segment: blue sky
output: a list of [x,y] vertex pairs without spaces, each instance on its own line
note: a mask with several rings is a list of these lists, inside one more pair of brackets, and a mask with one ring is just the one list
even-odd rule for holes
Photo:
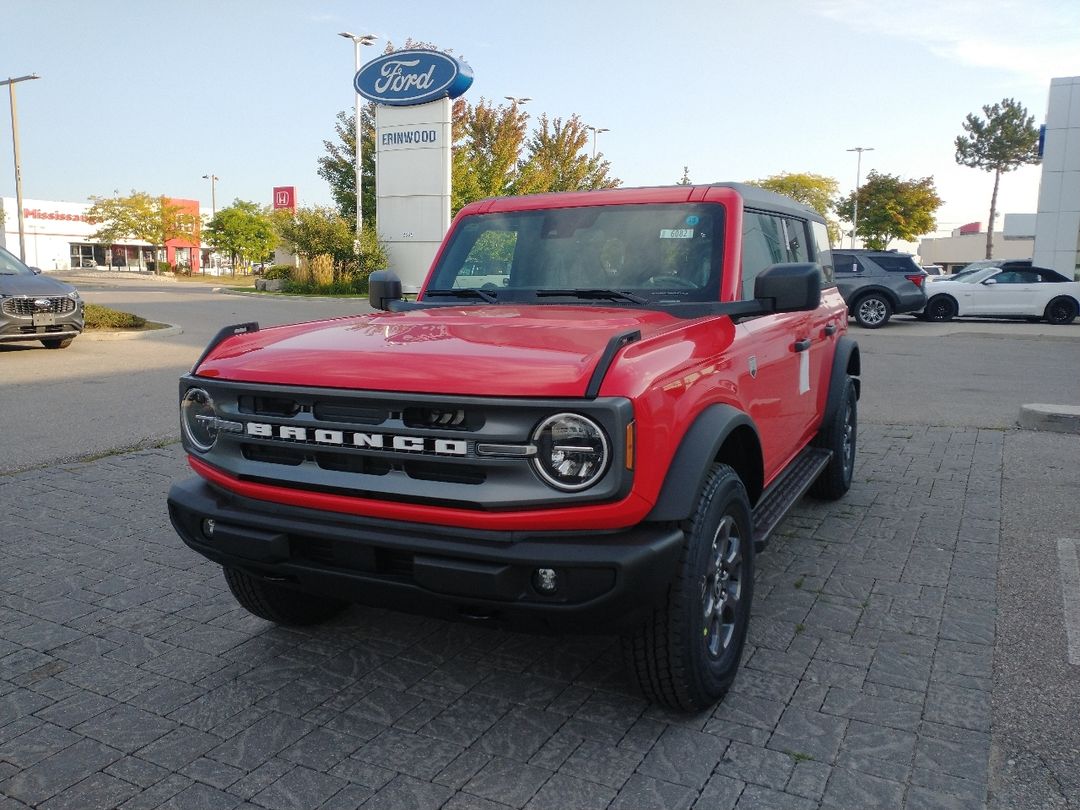
[[[0,77],[38,73],[42,79],[17,86],[24,197],[73,201],[136,189],[211,202],[207,173],[216,173],[218,207],[238,198],[269,204],[273,185],[296,185],[300,204],[329,204],[331,195],[315,168],[338,111],[352,106],[353,45],[336,32],[375,33],[381,42],[364,54],[375,57],[387,40],[399,45],[408,37],[433,43],[469,61],[476,75],[467,99],[530,96],[529,113],[565,117],[577,112],[589,124],[610,129],[597,144],[626,186],[675,183],[686,165],[694,182],[755,179],[783,171],[810,171],[835,177],[845,193],[856,184],[855,146],[875,147],[863,155],[862,176],[872,169],[908,177],[934,176],[945,203],[938,216],[941,230],[987,217],[992,176],[955,165],[953,143],[966,114],[1005,97],[1016,97],[1042,123],[1051,77],[1080,75],[1080,4],[1072,0],[944,0],[760,0],[756,2],[559,0],[450,3],[427,0],[295,0],[186,0],[183,4],[126,0],[4,0]],[[999,211],[1034,212],[1040,171],[1028,167],[1005,177]],[[14,196],[10,122],[0,109],[0,195]]]

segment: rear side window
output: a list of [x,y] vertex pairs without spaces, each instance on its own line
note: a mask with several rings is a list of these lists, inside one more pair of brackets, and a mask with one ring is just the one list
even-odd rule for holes
[[[822,286],[832,286],[832,270],[828,247],[828,235],[823,224],[815,222],[808,223],[813,231],[808,231],[808,224],[805,220],[768,213],[749,211],[744,211],[742,273],[742,295],[744,300],[753,299],[756,276],[770,265],[778,263],[821,261],[820,250],[812,252],[813,241],[818,240],[818,244],[824,244],[825,277]],[[820,225],[821,233],[816,230]]]
[[773,264],[789,261],[783,222],[780,217],[751,211],[744,211],[742,271],[743,297],[747,301],[754,297],[754,286],[757,275],[763,270]]
[[822,268],[822,289],[835,286],[832,253],[830,249],[828,230],[825,224],[812,220],[809,224],[815,246],[815,253],[813,258]]
[[856,274],[865,272],[865,268],[859,258],[851,254],[841,253],[833,253],[833,260],[834,272],[840,274]]
[[910,256],[872,256],[874,262],[887,271],[919,274],[923,273],[922,268],[918,266]]

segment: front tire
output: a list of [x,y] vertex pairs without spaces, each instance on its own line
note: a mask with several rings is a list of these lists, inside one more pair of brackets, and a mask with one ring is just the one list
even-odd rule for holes
[[285,625],[311,625],[329,619],[343,611],[350,604],[344,601],[305,593],[257,577],[235,568],[223,567],[224,575],[229,588],[240,605],[254,615],[272,622]]
[[884,297],[875,293],[871,293],[859,298],[852,310],[852,314],[856,322],[860,327],[868,329],[877,329],[888,323],[893,311],[891,303]]
[[832,451],[832,459],[811,486],[809,492],[813,497],[825,500],[837,500],[850,490],[855,461],[857,437],[857,394],[854,380],[847,376],[839,405],[828,425],[822,425],[814,445]]
[[687,523],[679,569],[663,602],[636,633],[623,639],[624,655],[644,695],[651,700],[677,710],[694,711],[712,706],[726,694],[735,678],[747,632],[753,589],[753,546],[751,510],[744,485],[731,467],[716,463],[706,478],[691,520]]
[[944,322],[949,321],[956,316],[958,309],[956,302],[949,295],[938,295],[929,300],[924,310],[927,320],[935,322]]
[[1061,296],[1050,301],[1045,310],[1045,317],[1048,323],[1058,325],[1067,325],[1072,323],[1077,316],[1078,312],[1077,302],[1071,298],[1065,296]]

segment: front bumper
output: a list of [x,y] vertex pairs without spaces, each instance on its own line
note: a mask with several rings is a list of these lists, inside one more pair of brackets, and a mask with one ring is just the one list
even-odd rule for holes
[[[249,499],[220,490],[198,477],[173,485],[168,496],[170,519],[186,545],[218,564],[241,569],[305,591],[372,605],[451,618],[466,618],[590,632],[633,627],[665,596],[677,567],[685,535],[675,523],[645,524],[613,532],[568,533],[490,532],[387,521],[319,511]],[[555,569],[559,587],[552,595],[539,592],[533,578],[537,568]],[[207,521],[213,521],[213,534],[207,534]]]
[[82,307],[80,305],[73,313],[54,316],[54,323],[46,326],[35,326],[31,317],[11,316],[0,312],[0,342],[13,342],[18,341],[63,339],[76,337],[84,331],[84,319]]

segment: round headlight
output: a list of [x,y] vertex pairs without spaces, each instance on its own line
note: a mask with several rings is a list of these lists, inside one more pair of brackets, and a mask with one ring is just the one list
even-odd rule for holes
[[576,491],[590,487],[603,476],[610,460],[609,444],[603,430],[593,421],[583,416],[570,413],[561,413],[548,418],[539,424],[532,436],[537,451],[534,460],[537,471],[548,484],[565,491]]
[[216,415],[213,400],[205,390],[198,388],[191,388],[185,392],[180,405],[182,431],[190,443],[199,451],[206,452],[212,448],[217,438]]

